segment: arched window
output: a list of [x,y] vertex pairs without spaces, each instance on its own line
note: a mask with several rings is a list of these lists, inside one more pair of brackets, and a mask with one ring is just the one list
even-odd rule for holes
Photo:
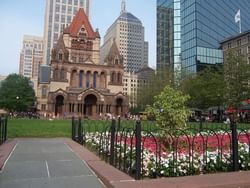
[[90,71],[88,71],[86,75],[86,88],[89,88],[90,86]]
[[59,56],[59,60],[62,61],[63,59],[63,55],[60,51]]
[[99,73],[95,72],[94,71],[93,80],[93,87],[96,88],[97,74]]
[[105,85],[106,81],[106,77],[105,72],[101,72],[100,79],[100,83],[99,87],[101,88],[105,88],[106,86]]
[[61,73],[61,79],[62,81],[65,80],[65,71],[63,67],[62,66]]
[[83,71],[80,71],[79,78],[79,87],[82,88],[83,86]]
[[78,87],[78,82],[77,71],[75,70],[73,70],[71,74],[71,87]]
[[58,80],[58,68],[56,68],[54,69],[54,73],[53,77],[55,81]]
[[42,98],[46,98],[47,94],[47,88],[48,87],[44,86],[42,88]]
[[115,72],[112,72],[111,77],[111,82],[114,83],[115,81]]
[[118,73],[117,76],[117,81],[119,84],[122,83],[122,78],[121,73]]

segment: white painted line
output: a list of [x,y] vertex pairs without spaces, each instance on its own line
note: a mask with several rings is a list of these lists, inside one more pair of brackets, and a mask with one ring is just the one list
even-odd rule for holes
[[108,188],[106,186],[96,174],[89,166],[86,162],[87,161],[82,160],[79,154],[74,151],[68,144],[64,143],[69,149],[71,151],[80,159],[81,159],[81,160],[87,167],[93,175],[93,176],[97,178],[100,183],[106,188]]
[[70,150],[71,151],[85,164],[87,166],[91,173],[93,173],[96,178],[97,176],[94,171],[90,168],[86,162],[87,161],[82,160],[79,154],[77,153],[73,150],[72,149],[70,146],[65,143],[64,143]]
[[4,163],[3,167],[0,171],[0,173],[2,173],[4,169],[7,162],[11,156],[17,146],[19,142],[20,141],[18,141],[13,148],[7,159]]
[[46,165],[47,172],[48,178],[50,178],[50,174],[48,165],[47,161],[45,161]]
[[57,160],[60,162],[70,162],[74,160],[72,160]]
[[105,188],[107,188],[107,186],[102,182],[100,178],[97,178],[101,185]]

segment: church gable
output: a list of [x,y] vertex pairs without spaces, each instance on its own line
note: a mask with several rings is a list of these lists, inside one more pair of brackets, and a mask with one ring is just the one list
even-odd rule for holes
[[80,35],[84,35],[85,37],[94,39],[96,38],[100,38],[99,33],[94,31],[83,9],[81,7],[78,12],[75,16],[72,22],[64,31],[64,33],[69,34],[70,34],[71,37],[78,37],[80,33]]
[[115,40],[114,38],[113,43],[111,47],[109,52],[104,61],[109,65],[122,66],[123,66],[123,58],[119,51],[115,41]]
[[69,55],[69,53],[65,46],[63,38],[63,36],[61,35],[58,40],[58,41],[56,45],[52,50],[52,61],[68,61]]

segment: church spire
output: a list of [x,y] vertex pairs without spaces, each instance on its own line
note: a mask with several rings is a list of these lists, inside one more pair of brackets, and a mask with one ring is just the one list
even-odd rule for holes
[[122,0],[121,5],[121,14],[125,12],[126,12],[126,4],[125,0]]

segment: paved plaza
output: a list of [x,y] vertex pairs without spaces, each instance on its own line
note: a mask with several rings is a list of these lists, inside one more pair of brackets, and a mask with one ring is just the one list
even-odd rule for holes
[[0,175],[0,188],[84,188],[82,187],[91,188],[100,188],[105,187],[92,171],[89,168],[84,161],[83,161],[66,145],[64,143],[62,139],[29,139],[27,140],[19,140],[14,148],[14,149],[3,169]]

